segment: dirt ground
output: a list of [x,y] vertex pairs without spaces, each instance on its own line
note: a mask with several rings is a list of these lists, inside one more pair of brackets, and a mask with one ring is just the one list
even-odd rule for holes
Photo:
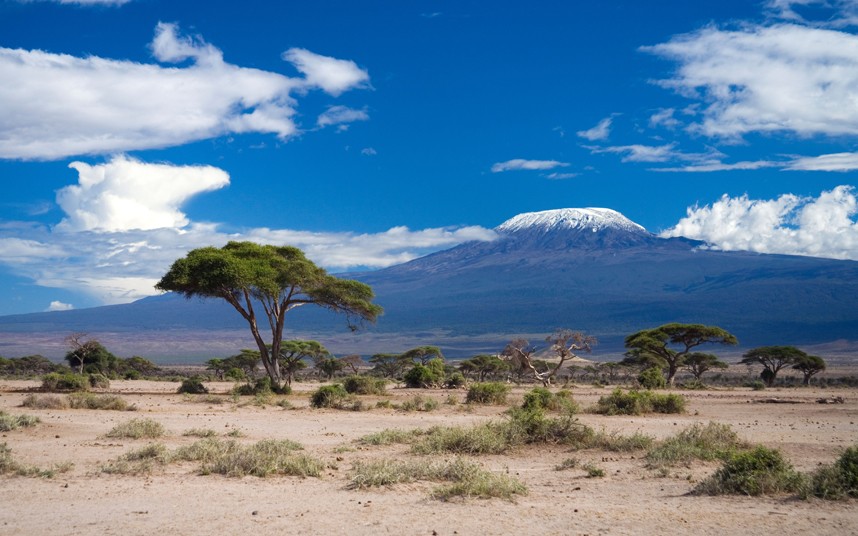
[[[175,393],[176,382],[113,381],[110,389],[138,407],[136,412],[89,410],[39,410],[19,407],[33,382],[0,380],[0,411],[39,416],[37,426],[1,433],[0,442],[8,444],[16,461],[41,467],[71,461],[75,467],[52,478],[0,476],[0,535],[142,534],[403,534],[408,535],[545,534],[569,535],[674,534],[794,534],[835,535],[858,534],[858,502],[801,501],[794,497],[692,496],[687,493],[718,466],[714,463],[698,462],[671,470],[666,477],[644,467],[643,453],[617,453],[588,450],[571,453],[566,447],[526,447],[511,454],[473,457],[484,468],[513,475],[526,485],[529,493],[512,502],[500,499],[433,500],[428,493],[438,484],[426,482],[365,490],[346,490],[350,468],[355,461],[379,458],[406,459],[413,456],[404,445],[373,447],[357,445],[356,438],[385,429],[470,424],[500,417],[505,408],[445,404],[450,391],[421,391],[442,403],[432,412],[405,412],[392,409],[361,411],[316,410],[308,408],[308,395],[319,384],[299,384],[288,398],[294,409],[247,404],[252,398],[220,404],[202,403]],[[630,417],[582,414],[579,419],[593,428],[624,434],[639,432],[663,439],[694,423],[714,421],[731,425],[743,439],[781,449],[798,470],[807,471],[834,460],[845,447],[858,443],[858,392],[850,390],[787,389],[759,391],[739,389],[682,392],[689,400],[686,414]],[[224,434],[237,428],[248,443],[266,439],[292,439],[333,466],[320,478],[202,476],[189,464],[171,464],[146,476],[113,475],[101,472],[103,464],[151,441],[105,439],[105,434],[117,424],[140,416],[156,420],[168,430],[162,441],[171,449],[196,441],[181,434],[192,428],[209,428]],[[555,471],[555,466],[571,456],[605,469],[604,478],[588,478],[582,469]],[[589,387],[573,387],[574,399],[586,408],[609,390]],[[369,407],[384,398],[398,404],[418,393],[412,390],[391,388],[387,397],[364,397]],[[842,395],[846,404],[821,405],[816,398]],[[208,384],[214,393],[228,393],[231,383]],[[795,402],[790,404],[753,403],[773,396]],[[509,402],[520,401],[526,388],[515,388]],[[461,402],[465,391],[453,392]]]

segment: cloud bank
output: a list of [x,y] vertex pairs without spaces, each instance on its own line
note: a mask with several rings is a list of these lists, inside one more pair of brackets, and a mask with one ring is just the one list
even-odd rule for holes
[[858,203],[852,186],[843,185],[821,193],[817,198],[807,198],[786,194],[771,200],[751,200],[748,196],[730,197],[726,195],[712,205],[689,207],[686,216],[674,227],[662,233],[663,237],[683,236],[708,242],[717,249],[736,250],[858,260],[858,223],[854,220],[858,211]]
[[159,23],[150,46],[154,59],[169,66],[92,57],[83,58],[34,50],[0,48],[0,79],[15,82],[0,84],[0,159],[56,159],[76,155],[113,153],[178,145],[231,133],[268,133],[285,140],[299,131],[294,119],[297,103],[295,96],[317,88],[335,97],[350,89],[368,87],[369,75],[353,62],[319,55],[303,49],[289,49],[282,57],[293,64],[304,77],[290,77],[277,73],[242,67],[225,62],[221,51],[199,37],[181,36],[175,24]]

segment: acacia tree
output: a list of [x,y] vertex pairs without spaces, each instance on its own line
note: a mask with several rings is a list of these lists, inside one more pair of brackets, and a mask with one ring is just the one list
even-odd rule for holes
[[738,343],[736,337],[720,327],[694,324],[669,323],[653,329],[642,330],[626,337],[624,346],[629,349],[626,362],[631,363],[655,365],[667,370],[667,381],[669,385],[673,386],[675,376],[680,367],[684,365],[691,349],[702,344],[713,343],[734,345]]
[[117,360],[116,356],[109,352],[99,341],[94,338],[88,338],[88,334],[76,332],[71,334],[65,338],[65,342],[70,348],[65,357],[71,367],[77,367],[80,374],[83,374],[85,366],[91,365],[100,373],[106,373],[111,364]]
[[760,375],[761,379],[765,382],[767,386],[772,386],[776,379],[777,373],[784,367],[797,363],[799,359],[806,357],[806,353],[792,346],[766,346],[753,349],[743,354],[743,359],[738,363],[747,365],[756,364],[762,364],[764,368]]
[[724,369],[728,368],[728,364],[718,359],[716,355],[699,352],[694,352],[687,355],[685,361],[684,366],[694,377],[697,381],[701,381],[702,375],[706,372],[713,369]]
[[471,373],[475,373],[479,382],[484,382],[487,376],[494,375],[509,370],[509,364],[495,355],[481,354],[459,363],[459,370],[466,374]]
[[316,362],[326,357],[330,357],[329,351],[320,342],[313,340],[287,340],[281,342],[279,354],[279,361],[281,372],[285,377],[286,384],[291,386],[295,373],[306,367],[304,359],[309,358]]
[[567,360],[578,357],[576,353],[581,351],[590,352],[597,339],[580,332],[567,329],[559,329],[552,334],[548,336],[546,340],[557,357],[558,361],[545,367],[539,367],[533,357],[535,350],[525,339],[515,339],[509,343],[500,356],[510,361],[514,368],[530,370],[535,378],[547,387],[551,383],[551,379]]
[[[306,258],[302,251],[296,247],[261,245],[250,242],[230,242],[222,248],[208,247],[195,249],[176,261],[155,287],[160,290],[178,292],[186,297],[219,298],[232,305],[247,322],[260,354],[261,361],[274,387],[279,389],[282,381],[279,358],[286,313],[297,307],[312,304],[337,312],[345,314],[350,328],[357,329],[357,324],[352,320],[374,322],[382,312],[382,307],[372,303],[374,296],[370,286],[357,281],[335,278]],[[262,336],[267,327],[270,343]],[[260,319],[267,324],[260,327]]]
[[403,358],[418,362],[422,365],[426,365],[431,360],[437,358],[444,361],[444,357],[439,347],[437,346],[428,346],[419,346],[406,351],[402,355]]
[[803,373],[803,384],[807,386],[809,383],[812,376],[825,370],[826,366],[824,359],[818,356],[806,355],[798,358],[792,368]]

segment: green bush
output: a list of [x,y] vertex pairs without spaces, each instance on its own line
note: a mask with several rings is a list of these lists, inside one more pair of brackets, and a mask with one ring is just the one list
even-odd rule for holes
[[511,388],[507,384],[496,382],[487,382],[485,383],[476,383],[470,386],[467,393],[466,398],[466,403],[501,405],[506,404],[506,400]]
[[31,427],[40,422],[40,418],[33,416],[24,414],[18,415],[10,415],[0,410],[0,432],[4,432],[14,430],[18,428],[22,428]]
[[443,387],[450,389],[457,389],[466,386],[466,380],[464,376],[461,372],[456,371],[451,374],[447,379]]
[[650,367],[643,371],[637,378],[641,386],[648,390],[659,389],[663,389],[666,385],[666,381],[662,369],[659,367]]
[[407,387],[412,388],[431,388],[441,384],[444,378],[443,366],[440,371],[424,365],[417,364],[406,373],[403,378]]
[[740,451],[748,449],[749,445],[738,437],[729,425],[711,422],[706,425],[696,423],[661,442],[647,453],[647,463],[649,467],[665,467],[680,464],[686,464],[696,459],[709,461],[718,459],[722,460]]
[[737,453],[728,456],[721,468],[714,474],[700,483],[695,489],[694,493],[710,495],[733,494],[757,496],[755,495],[773,494],[799,491],[803,484],[803,477],[793,469],[778,450],[759,446],[751,450]]
[[110,384],[109,379],[105,375],[98,373],[88,374],[88,380],[90,387],[95,388],[101,389],[105,389],[109,388]]
[[522,409],[536,409],[554,411],[563,411],[569,413],[577,413],[580,409],[573,399],[569,390],[563,390],[553,393],[545,387],[537,387],[525,394]]
[[263,396],[276,394],[289,395],[292,391],[291,386],[285,384],[278,389],[273,387],[270,378],[266,376],[257,380],[252,384],[244,384],[235,386],[232,390],[232,394],[240,396]]
[[858,498],[858,445],[846,449],[842,455],[831,465],[821,467],[810,476],[810,480],[802,495],[803,499],[810,496],[830,500],[841,500],[849,498]]
[[310,406],[316,408],[342,408],[349,397],[349,393],[340,384],[324,385],[318,389],[311,395],[310,402]]
[[197,376],[194,376],[183,380],[180,386],[177,390],[177,393],[182,394],[208,394],[209,390],[205,386],[201,377]]
[[663,413],[683,413],[685,408],[685,399],[682,395],[674,394],[659,394],[648,391],[641,391],[633,390],[625,392],[618,388],[609,395],[601,397],[598,402],[594,411],[599,414],[612,415],[641,415],[654,412]]
[[342,384],[344,389],[350,394],[363,395],[382,395],[386,394],[386,380],[383,378],[377,378],[369,376],[353,375],[343,379]]
[[400,408],[404,411],[421,411],[428,412],[433,411],[438,408],[439,404],[438,401],[430,397],[425,397],[420,395],[416,395],[409,400],[403,402]]
[[90,383],[87,376],[68,372],[62,373],[54,372],[44,376],[42,381],[41,390],[49,392],[66,392],[87,391],[90,387]]

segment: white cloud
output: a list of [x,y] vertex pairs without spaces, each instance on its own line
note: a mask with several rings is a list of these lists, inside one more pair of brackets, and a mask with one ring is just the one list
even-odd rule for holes
[[69,231],[120,231],[136,229],[177,228],[186,226],[189,222],[179,208],[183,203],[196,194],[221,188],[229,184],[229,175],[222,170],[211,166],[179,166],[145,163],[119,155],[107,163],[93,166],[80,162],[73,162],[68,166],[78,171],[80,183],[60,189],[57,193],[57,202],[67,216],[58,224],[58,229]]
[[51,301],[47,311],[66,311],[74,309],[73,305],[61,302],[62,301]]
[[743,250],[764,253],[774,253],[858,260],[858,223],[854,220],[858,211],[858,203],[852,186],[844,185],[821,193],[817,198],[802,198],[788,193],[772,200],[750,200],[747,195],[734,198],[724,195],[718,202],[702,207],[689,207],[686,216],[674,227],[661,234],[665,237],[682,236],[706,241],[721,250]]
[[370,147],[366,147],[361,150],[361,154],[364,155],[369,156],[373,156],[377,155],[377,151],[374,148]]
[[786,165],[785,169],[789,170],[804,171],[835,171],[839,172],[852,171],[858,169],[858,153],[852,152],[822,155],[814,157],[800,157],[790,162]]
[[694,164],[685,166],[664,168],[656,168],[652,171],[667,172],[686,172],[699,173],[723,171],[748,170],[753,170],[776,167],[783,167],[784,163],[780,162],[764,161],[746,161],[734,163],[726,163],[718,161],[706,163]]
[[608,117],[603,119],[595,126],[587,130],[578,131],[577,135],[590,141],[600,141],[605,140],[609,137],[612,121],[612,117]]
[[491,171],[495,173],[518,170],[547,170],[559,167],[566,167],[570,164],[553,160],[535,160],[513,159],[507,161],[493,164]]
[[560,180],[572,178],[576,177],[580,174],[576,173],[559,173],[556,172],[545,175],[546,178],[553,180]]
[[706,153],[687,153],[677,150],[676,142],[657,146],[653,146],[638,144],[602,147],[594,146],[584,146],[594,154],[607,153],[622,155],[621,162],[654,162],[685,161],[706,164],[715,162],[724,155],[712,148]]
[[692,131],[708,136],[734,140],[753,132],[792,132],[802,136],[823,135],[858,135],[858,36],[843,32],[790,24],[767,26],[751,26],[731,32],[710,26],[694,33],[675,37],[666,43],[642,49],[677,62],[678,67],[673,77],[658,83],[685,96],[705,103],[702,121],[691,126]]
[[651,115],[649,122],[650,127],[657,127],[662,126],[672,130],[678,128],[682,123],[674,117],[675,112],[675,108],[665,108],[667,109],[662,109]]
[[0,263],[15,264],[19,265],[36,263],[42,261],[50,259],[57,260],[62,259],[64,255],[64,251],[61,246],[30,239],[24,239],[16,237],[4,237],[0,239]]
[[317,127],[323,127],[358,121],[365,121],[370,119],[366,109],[359,110],[350,108],[345,106],[338,105],[336,106],[331,106],[317,117]]
[[345,91],[355,88],[369,88],[369,76],[367,72],[359,67],[353,61],[340,59],[319,55],[302,48],[292,48],[283,53],[283,59],[292,63],[299,71],[305,75],[307,86],[312,87],[320,87],[326,92],[334,96],[338,96]]
[[306,76],[292,78],[281,74],[224,63],[220,50],[196,37],[181,37],[175,25],[160,23],[150,48],[160,62],[191,62],[186,66],[147,64],[89,56],[83,58],[34,50],[0,48],[0,89],[0,109],[16,113],[0,113],[0,159],[55,159],[74,155],[110,153],[172,146],[231,133],[257,132],[274,134],[284,140],[299,131],[295,123],[296,101],[293,96],[317,87],[335,96],[349,89],[368,86],[368,75],[351,62],[317,55],[302,49],[292,49],[284,54]]
[[[858,24],[858,1],[854,0],[767,0],[766,9],[771,16],[785,20],[822,26],[839,27],[852,26]],[[813,8],[812,11],[804,8]]]

